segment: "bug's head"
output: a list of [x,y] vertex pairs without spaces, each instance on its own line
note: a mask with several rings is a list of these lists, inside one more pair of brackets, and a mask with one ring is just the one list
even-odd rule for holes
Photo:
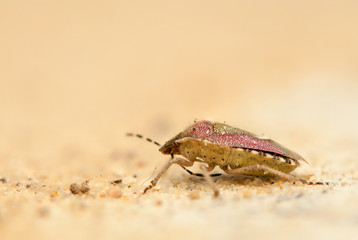
[[180,140],[184,138],[189,137],[197,139],[205,140],[207,136],[209,136],[214,133],[213,132],[213,125],[211,122],[207,121],[200,121],[196,122],[187,128],[182,132],[177,135],[165,143],[165,144],[158,150],[164,154],[179,154],[179,148],[178,150],[179,145],[178,140]]

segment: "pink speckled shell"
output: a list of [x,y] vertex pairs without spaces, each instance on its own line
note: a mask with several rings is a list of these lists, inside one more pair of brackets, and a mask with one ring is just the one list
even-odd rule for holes
[[212,135],[207,137],[207,140],[217,144],[224,145],[236,148],[243,148],[263,151],[275,153],[281,155],[285,155],[283,151],[282,151],[276,146],[269,142],[269,141],[245,134],[224,134],[222,135],[218,134],[214,134]]
[[[279,155],[291,158],[295,160],[301,160],[305,161],[300,155],[286,148],[274,141],[270,139],[262,139],[255,135],[242,129],[231,127],[227,125],[223,128],[224,124],[213,123],[208,121],[201,121],[197,122],[187,129],[187,136],[202,140],[207,140],[211,142],[216,144],[223,145],[235,148],[239,148],[255,150],[262,151]],[[219,126],[220,130],[215,129],[215,124]]]

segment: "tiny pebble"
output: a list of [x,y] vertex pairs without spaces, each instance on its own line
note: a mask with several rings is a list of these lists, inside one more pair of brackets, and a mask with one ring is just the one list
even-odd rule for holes
[[83,193],[83,194],[88,192],[90,189],[88,185],[88,180],[85,181],[80,185],[76,183],[74,183],[70,185],[70,189],[71,193],[76,194]]
[[198,191],[193,191],[189,193],[188,196],[191,200],[196,200],[200,198],[200,195]]
[[111,184],[116,185],[121,184],[122,183],[122,179],[118,179],[113,181],[112,180]]
[[108,196],[112,198],[120,198],[122,196],[122,192],[117,188],[112,188],[108,190]]

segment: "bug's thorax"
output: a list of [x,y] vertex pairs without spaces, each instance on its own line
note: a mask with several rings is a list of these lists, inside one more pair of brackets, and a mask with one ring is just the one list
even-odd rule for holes
[[213,134],[213,125],[211,122],[207,121],[201,121],[195,123],[181,132],[171,139],[166,142],[166,143],[158,150],[164,154],[180,154],[179,146],[180,144],[180,140],[190,137],[195,139],[199,139],[203,140],[207,138],[209,136]]

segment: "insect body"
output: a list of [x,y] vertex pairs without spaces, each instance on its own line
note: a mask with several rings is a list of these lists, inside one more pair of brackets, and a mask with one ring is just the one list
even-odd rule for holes
[[[144,193],[155,185],[162,176],[172,164],[178,164],[184,168],[192,166],[196,162],[201,162],[200,168],[203,172],[203,175],[215,192],[215,197],[219,193],[208,173],[218,166],[224,171],[229,174],[238,174],[258,176],[267,175],[275,175],[288,180],[305,182],[307,181],[288,174],[301,164],[301,162],[306,162],[300,155],[284,147],[271,139],[261,137],[247,131],[224,124],[207,121],[199,121],[190,126],[180,133],[165,143],[159,150],[164,154],[171,155],[171,159],[167,163],[144,191]],[[185,158],[173,157],[179,154]],[[187,170],[191,175],[191,171]],[[201,174],[193,174],[201,176]]]

